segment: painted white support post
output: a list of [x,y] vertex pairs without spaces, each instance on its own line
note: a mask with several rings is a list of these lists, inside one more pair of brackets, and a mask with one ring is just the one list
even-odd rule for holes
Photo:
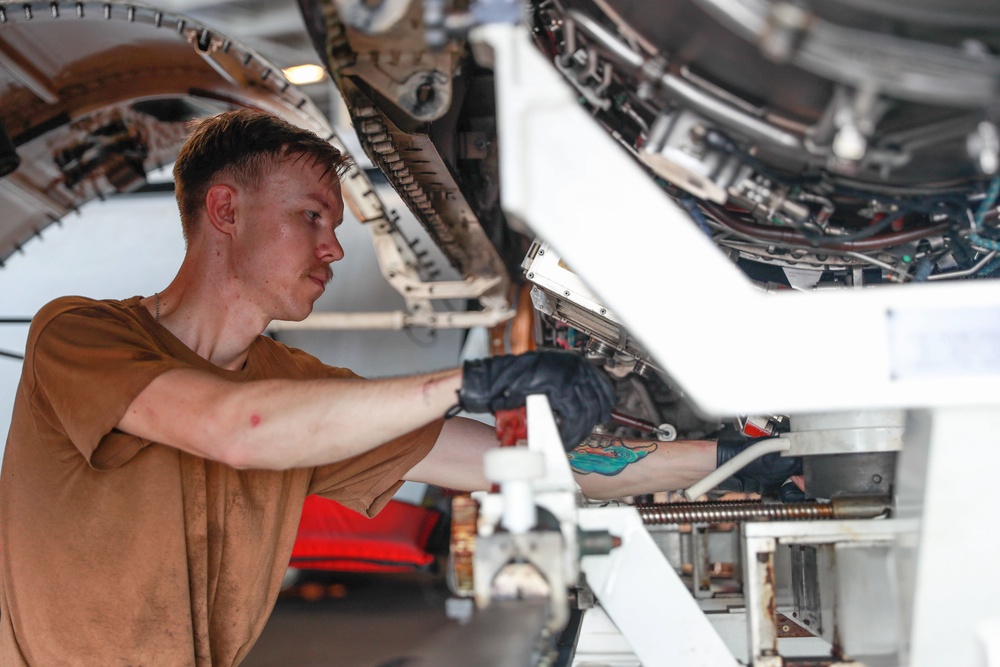
[[622,545],[605,556],[584,556],[581,560],[582,570],[602,607],[629,642],[644,667],[735,667],[737,662],[715,629],[647,531],[637,511],[631,507],[584,508],[580,510],[580,527],[585,530],[607,530],[622,539]]
[[941,408],[911,413],[897,471],[897,514],[901,519],[914,521],[920,528],[896,540],[895,557],[899,579],[902,632],[909,645],[903,647],[903,661],[911,667],[934,667],[947,664],[975,667],[998,667],[997,635],[990,636],[989,629],[1000,627],[1000,581],[989,572],[1000,551],[1000,532],[996,528],[996,502],[991,496],[1000,476],[1000,405],[957,408]]
[[753,667],[781,667],[783,662],[777,651],[778,640],[775,614],[776,608],[776,598],[774,564],[776,541],[773,537],[759,537],[751,538],[744,536],[744,580],[750,659]]

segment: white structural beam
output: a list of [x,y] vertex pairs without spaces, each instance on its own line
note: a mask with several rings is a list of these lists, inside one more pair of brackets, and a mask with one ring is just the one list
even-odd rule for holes
[[525,27],[490,25],[473,32],[477,55],[493,60],[496,77],[503,209],[552,245],[704,411],[716,414],[781,413],[1000,401],[1000,285],[995,281],[968,281],[808,293],[759,291],[615,141],[580,107],[572,90],[530,42]]

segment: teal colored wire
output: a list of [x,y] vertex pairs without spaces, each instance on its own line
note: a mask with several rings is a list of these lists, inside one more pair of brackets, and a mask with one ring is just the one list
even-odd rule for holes
[[977,227],[983,224],[985,217],[997,200],[1000,195],[1000,174],[992,179],[988,188],[986,194],[975,215],[975,219]]
[[976,233],[971,233],[968,238],[975,246],[989,250],[1000,251],[1000,241],[997,241],[983,237]]
[[994,272],[1000,269],[1000,257],[996,257],[977,274],[982,277],[986,277],[990,275]]
[[[983,200],[980,204],[975,214],[975,221],[977,230],[983,225],[986,216],[996,202],[1000,192],[1000,176],[996,176],[991,181],[987,189],[986,194]],[[981,236],[977,231],[973,231],[968,237],[970,242],[976,246],[990,250],[1000,251],[1000,241],[998,241]],[[985,275],[985,269],[978,274]]]

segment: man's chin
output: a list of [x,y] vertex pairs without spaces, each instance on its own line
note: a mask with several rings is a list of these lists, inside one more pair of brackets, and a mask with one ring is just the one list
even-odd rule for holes
[[284,313],[280,317],[274,319],[278,320],[292,322],[300,322],[306,319],[314,310],[314,306],[311,302],[309,305],[304,307],[300,306],[293,307]]
[[298,322],[305,320],[308,316],[312,314],[313,310],[312,305],[306,311],[302,313],[298,313],[288,318],[289,321]]

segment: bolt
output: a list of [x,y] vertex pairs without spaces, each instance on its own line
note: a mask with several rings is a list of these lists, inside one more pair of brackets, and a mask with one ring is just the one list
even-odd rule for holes
[[781,631],[785,633],[791,632],[790,631],[790,626],[787,624],[785,624],[781,626]]
[[605,315],[607,311],[606,310],[605,308],[601,308],[600,311],[600,313],[601,315]]
[[570,291],[568,290],[566,290],[562,293],[564,293],[564,296],[570,296]]
[[873,483],[878,484],[882,482],[882,476],[878,474],[873,474],[872,479]]
[[545,250],[543,249],[539,249],[537,254],[540,256],[545,254]]
[[530,272],[526,274],[528,279],[533,279],[534,275],[534,274]]
[[434,99],[435,93],[432,83],[422,83],[417,89],[416,95],[418,103],[422,104],[426,104],[430,102]]

